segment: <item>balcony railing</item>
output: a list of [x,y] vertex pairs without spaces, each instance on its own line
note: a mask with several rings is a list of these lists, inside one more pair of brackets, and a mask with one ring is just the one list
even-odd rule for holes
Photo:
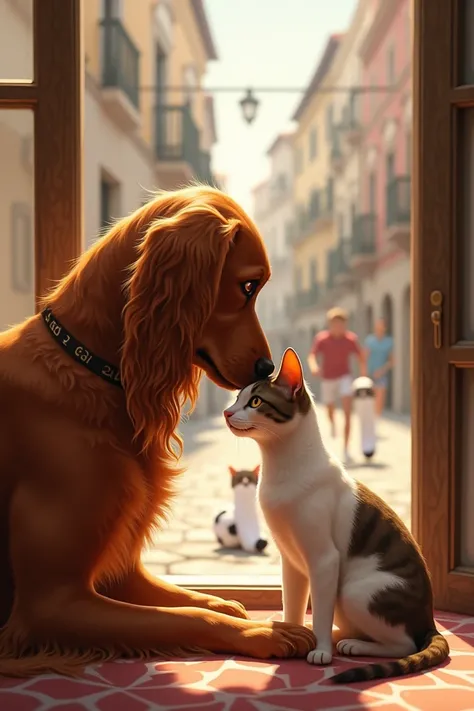
[[341,132],[348,133],[359,131],[361,124],[359,119],[360,109],[360,93],[352,92],[349,100],[343,111],[343,117],[340,126]]
[[139,108],[139,52],[119,19],[108,18],[101,21],[103,54],[102,61],[102,85],[106,88],[116,88],[122,90],[135,107]]
[[325,188],[321,189],[319,196],[319,212],[318,219],[324,219],[330,217],[333,213],[333,185],[331,181],[328,181]]
[[212,174],[210,168],[210,157],[208,153],[201,150],[200,145],[199,131],[195,124],[188,105],[159,105],[156,110],[156,154],[158,160],[174,162],[182,161],[188,163],[191,167],[195,177],[212,183]]
[[411,219],[411,176],[400,176],[393,179],[387,186],[387,202],[386,217],[387,227],[404,224],[409,226]]
[[350,239],[340,238],[339,242],[335,250],[335,277],[344,277],[350,270]]
[[311,208],[311,202],[308,209],[301,205],[297,208],[296,213],[296,217],[293,231],[294,243],[297,243],[305,237],[308,233],[310,227],[314,219],[312,215]]
[[376,250],[376,214],[361,214],[355,218],[351,246],[351,251],[352,257],[367,256],[374,255]]

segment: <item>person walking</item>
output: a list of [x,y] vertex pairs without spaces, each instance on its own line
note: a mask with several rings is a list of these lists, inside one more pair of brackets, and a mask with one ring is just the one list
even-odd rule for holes
[[382,317],[376,321],[374,328],[374,333],[367,336],[364,344],[368,375],[374,382],[376,415],[380,417],[385,407],[386,395],[388,383],[388,375],[394,364],[393,351],[393,338],[387,334],[386,323]]
[[327,330],[322,331],[315,336],[307,361],[312,376],[321,376],[321,393],[323,402],[326,406],[331,428],[332,437],[336,437],[336,430],[334,417],[336,402],[340,399],[345,418],[344,435],[344,461],[349,464],[352,460],[348,451],[351,427],[352,393],[351,356],[355,355],[358,359],[360,375],[366,375],[365,356],[360,346],[357,335],[347,329],[348,318],[347,314],[342,308],[333,308],[327,312]]

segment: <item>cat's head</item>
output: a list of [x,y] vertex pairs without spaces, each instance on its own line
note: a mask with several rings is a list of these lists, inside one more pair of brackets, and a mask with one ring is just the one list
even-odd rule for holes
[[257,486],[258,482],[258,477],[260,469],[260,465],[258,465],[252,470],[237,470],[230,466],[229,467],[229,471],[231,475],[231,481],[232,489],[240,485],[246,487],[250,485]]
[[240,391],[234,404],[225,410],[224,414],[228,426],[234,435],[241,437],[249,437],[260,443],[266,443],[272,440],[278,439],[296,429],[301,420],[312,408],[312,400],[305,386],[302,367],[299,357],[293,349],[288,348],[285,352],[277,375],[267,379],[258,381],[246,387]]

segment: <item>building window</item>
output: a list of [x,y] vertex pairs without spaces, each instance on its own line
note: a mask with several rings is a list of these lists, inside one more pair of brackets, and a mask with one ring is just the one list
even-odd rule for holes
[[344,215],[341,213],[339,213],[337,221],[338,229],[338,235],[339,239],[342,239],[344,232]]
[[376,208],[376,177],[375,172],[371,172],[369,179],[369,212],[374,215]]
[[386,158],[386,180],[388,185],[392,181],[395,175],[395,156],[391,151]]
[[120,207],[119,203],[120,197],[120,184],[109,177],[109,176],[102,174],[100,184],[100,229],[103,232],[109,229],[113,220],[119,216],[120,212]]
[[163,106],[166,102],[166,91],[168,68],[168,58],[166,53],[162,49],[160,45],[157,45],[156,48],[155,73],[156,71],[155,80],[157,103]]
[[352,202],[350,208],[350,221],[349,230],[348,234],[352,234],[354,233],[354,229],[356,218],[357,211],[356,210],[356,206],[354,202]]
[[317,154],[317,129],[313,128],[310,133],[309,142],[309,155],[310,161],[314,160]]
[[295,163],[295,168],[296,174],[300,174],[302,172],[303,168],[303,152],[301,147],[296,148]]
[[388,49],[387,64],[387,81],[389,86],[395,83],[395,50],[393,46]]
[[11,264],[12,286],[15,291],[25,293],[33,291],[33,250],[32,217],[29,205],[24,203],[13,203],[11,209]]
[[309,207],[309,217],[313,220],[318,218],[319,212],[319,208],[320,194],[317,189],[313,189],[310,196]]
[[317,282],[318,271],[317,268],[317,260],[313,259],[312,259],[310,263],[310,287],[314,286]]
[[333,125],[334,121],[333,112],[333,108],[332,104],[327,107],[326,114],[326,138],[328,143],[332,142],[333,132]]

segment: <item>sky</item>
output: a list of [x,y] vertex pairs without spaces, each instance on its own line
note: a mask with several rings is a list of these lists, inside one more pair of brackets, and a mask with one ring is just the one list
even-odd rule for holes
[[[219,59],[210,63],[205,82],[206,87],[294,87],[304,89],[311,78],[330,34],[344,31],[348,26],[356,5],[356,0],[204,0]],[[278,133],[291,127],[290,119],[302,95],[297,93],[275,94],[257,94],[260,103],[256,120],[250,126],[243,121],[238,101],[243,97],[242,93],[216,93],[214,97],[218,142],[213,150],[213,171],[227,175],[227,191],[247,209],[251,211],[251,188],[268,175],[266,151]]]

